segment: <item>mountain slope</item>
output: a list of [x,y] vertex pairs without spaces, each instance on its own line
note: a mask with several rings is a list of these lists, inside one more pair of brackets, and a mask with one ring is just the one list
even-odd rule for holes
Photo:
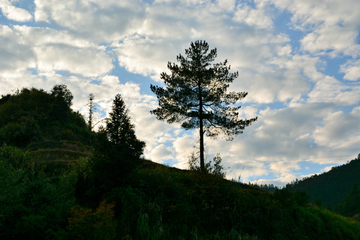
[[29,151],[30,156],[36,161],[48,164],[48,169],[59,171],[73,161],[81,157],[85,157],[90,155],[92,151],[91,145],[95,138],[95,134],[89,130],[87,125],[83,117],[79,112],[75,112],[70,108],[71,102],[69,99],[64,99],[59,92],[64,91],[71,96],[65,85],[56,85],[57,94],[47,92],[33,88],[29,89],[25,88],[13,94],[9,94],[0,98],[0,147],[4,144],[21,148]]
[[334,167],[329,171],[325,173],[318,175],[314,175],[308,178],[298,181],[293,182],[285,186],[292,191],[306,191],[310,197],[310,201],[314,203],[315,199],[321,199],[324,207],[328,205],[331,209],[337,204],[338,204],[354,185],[354,183],[360,183],[360,153],[358,157],[351,161],[346,164],[340,166]]
[[0,207],[0,239],[151,239],[155,240],[164,239],[286,239],[360,239],[360,223],[312,205],[286,194],[272,194],[255,187],[224,179],[216,175],[172,168],[143,159],[138,159],[131,165],[128,158],[132,153],[128,147],[117,146],[100,132],[94,133],[89,130],[82,116],[70,109],[68,102],[41,90],[31,89],[24,89],[20,92],[0,99],[0,126]]

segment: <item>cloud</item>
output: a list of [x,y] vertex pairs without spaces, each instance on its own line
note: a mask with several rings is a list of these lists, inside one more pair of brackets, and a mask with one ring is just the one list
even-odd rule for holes
[[318,102],[323,102],[334,103],[340,105],[351,105],[359,103],[360,99],[360,85],[358,84],[349,85],[338,80],[332,77],[324,75],[315,84],[312,90],[308,93],[308,97],[307,101],[311,103]]
[[68,72],[72,74],[79,74],[86,77],[96,77],[108,73],[113,67],[111,58],[104,52],[92,49],[78,48],[66,45],[60,44],[51,45],[35,47],[34,50],[36,54],[38,62],[37,63],[37,68],[39,72],[44,73],[52,73],[56,71],[63,71]]
[[[270,103],[275,101],[286,102],[296,98],[298,100],[311,89],[310,81],[308,80],[320,77],[316,67],[318,60],[319,59],[304,55],[286,55],[275,56],[269,59],[257,69],[240,69],[239,76],[231,86],[232,90],[241,92],[244,91],[249,93],[247,97],[242,102]],[[278,47],[278,51],[282,54],[284,50]]]
[[13,20],[19,22],[24,22],[31,21],[33,17],[27,10],[13,6],[10,1],[6,0],[0,0],[0,8],[5,17],[6,17],[11,20]]
[[269,167],[276,176],[288,176],[292,171],[293,170],[299,170],[300,168],[297,162],[290,162],[286,161],[288,162],[274,162],[270,163]]
[[171,159],[174,157],[172,148],[168,147],[164,146],[166,145],[161,144],[152,149],[149,155],[149,156],[151,160],[159,163],[163,163],[165,161],[163,160]]
[[273,27],[273,22],[270,16],[269,16],[265,13],[265,9],[263,8],[264,4],[257,4],[256,8],[253,8],[246,4],[241,3],[237,5],[236,11],[233,18],[233,21],[237,22],[241,22],[245,23],[250,26],[254,26],[258,28],[268,28]]
[[325,146],[332,149],[347,149],[354,151],[358,150],[358,147],[360,143],[360,121],[359,123],[360,115],[360,107],[355,107],[350,113],[346,113],[339,111],[333,113],[325,118],[322,123],[322,126],[318,126],[314,134],[314,138],[316,143],[322,146]]
[[332,170],[333,167],[336,167],[334,166],[328,166],[326,167],[322,169],[321,168],[321,172],[328,172],[328,171]]
[[178,163],[173,165],[178,168],[187,169],[188,167],[188,159],[191,155],[192,152],[196,152],[197,151],[194,147],[196,146],[196,141],[197,137],[196,133],[193,131],[189,133],[191,134],[185,134],[182,136],[177,138],[173,143],[173,147],[176,153],[176,159]]
[[138,36],[133,37],[125,40],[121,44],[117,44],[117,48],[113,50],[117,53],[119,64],[120,66],[125,67],[126,70],[133,73],[140,74],[147,76],[154,76],[154,80],[159,81],[159,76],[161,72],[166,71],[166,67],[167,61],[164,59],[175,59],[176,53],[172,47],[171,49],[171,43],[166,43],[161,40],[154,40],[144,39]]
[[360,17],[358,13],[360,10],[360,2],[356,0],[350,0],[343,4],[342,2],[334,0],[294,0],[266,0],[270,3],[283,10],[289,11],[292,15],[291,20],[294,28],[302,31],[307,34],[301,41],[302,49],[309,52],[314,53],[328,54],[332,57],[339,56],[340,54],[344,54],[352,56],[358,56],[360,52],[360,46],[356,42],[356,38],[358,34],[358,27],[360,24]]
[[39,46],[55,44],[60,44],[67,45],[80,48],[89,48],[100,49],[104,50],[104,47],[97,44],[87,39],[80,38],[73,33],[66,30],[58,30],[46,27],[31,27],[24,25],[14,25],[13,30],[16,35],[16,39],[23,44],[34,46]]
[[36,0],[35,19],[38,22],[54,22],[62,27],[72,31],[81,38],[89,38],[99,43],[103,41],[110,42],[134,33],[134,29],[136,29],[142,25],[146,5],[139,1],[127,0],[129,1],[106,1],[94,0],[90,1],[70,0],[65,1],[49,0]]
[[352,81],[357,81],[360,77],[360,60],[355,60],[357,61],[352,60],[348,60],[346,64],[341,65],[340,69],[340,73],[341,72],[345,73],[344,79]]
[[0,58],[0,76],[5,77],[9,77],[14,76],[19,74],[19,71],[23,71],[29,68],[35,68],[35,55],[31,48],[31,46],[23,44],[21,41],[19,41],[17,32],[9,27],[4,25],[0,25],[0,47],[1,45],[0,53],[1,51]]

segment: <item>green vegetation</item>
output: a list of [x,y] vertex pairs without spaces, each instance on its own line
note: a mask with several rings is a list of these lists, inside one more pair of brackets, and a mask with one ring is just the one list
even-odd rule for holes
[[316,199],[322,200],[322,205],[327,208],[331,209],[341,202],[344,197],[352,188],[354,184],[360,183],[360,154],[358,157],[350,161],[346,164],[340,166],[334,167],[329,171],[319,175],[314,175],[310,177],[306,178],[301,181],[297,180],[285,186],[292,191],[306,191],[310,197],[310,201],[314,204]]
[[335,206],[334,211],[335,211],[345,216],[350,217],[356,217],[356,215],[359,215],[360,211],[360,185],[358,186],[355,182],[353,186],[353,187],[345,196],[340,203]]
[[213,166],[208,165],[208,172],[198,171],[195,164],[192,171],[177,169],[154,163],[141,157],[145,143],[137,139],[123,100],[120,95],[115,96],[112,111],[105,127],[96,132],[92,132],[82,116],[68,108],[71,104],[69,92],[63,90],[67,87],[60,84],[62,91],[67,93],[67,98],[37,89],[24,89],[12,95],[3,96],[0,100],[0,129],[1,142],[0,155],[0,239],[163,239],[339,239],[360,239],[360,223],[325,209],[309,204],[308,195],[304,192],[293,193],[287,189],[278,190],[272,194],[255,187],[224,179],[220,155],[215,156]]

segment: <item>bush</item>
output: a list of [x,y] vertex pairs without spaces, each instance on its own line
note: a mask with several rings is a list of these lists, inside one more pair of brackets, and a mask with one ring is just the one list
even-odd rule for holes
[[34,118],[30,117],[23,117],[16,122],[11,122],[6,125],[0,129],[0,144],[6,143],[6,144],[19,147],[23,147],[32,142],[37,141],[41,138],[41,134],[40,129],[37,122]]
[[48,178],[42,170],[41,166],[37,166],[28,156],[27,153],[19,149],[12,147],[3,146],[0,150],[0,227],[1,239],[56,239],[66,235],[64,230],[67,223],[66,219],[70,211],[70,206],[74,204],[74,199],[71,193],[69,195],[68,190],[73,188],[73,182],[65,174],[58,184],[52,178]]
[[92,239],[96,240],[105,239],[107,240],[116,238],[116,223],[114,219],[114,211],[115,203],[107,204],[106,201],[102,201],[99,206],[95,211],[87,208],[83,208],[79,206],[70,208],[72,215],[68,220],[69,224],[68,228],[70,232],[70,236],[74,239],[81,239],[88,240]]

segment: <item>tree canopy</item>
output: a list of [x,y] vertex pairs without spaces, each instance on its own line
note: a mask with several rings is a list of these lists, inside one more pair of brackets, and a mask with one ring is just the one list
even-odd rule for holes
[[109,118],[107,119],[106,128],[109,140],[116,146],[122,148],[126,148],[126,151],[131,152],[134,156],[139,157],[143,154],[143,149],[145,146],[145,142],[138,140],[135,134],[134,125],[130,123],[130,118],[128,115],[128,111],[124,102],[120,94],[117,94],[113,101],[112,110],[109,114]]
[[204,143],[203,138],[204,134],[210,137],[216,137],[221,134],[228,140],[232,140],[234,136],[243,132],[244,128],[257,120],[257,118],[245,119],[240,119],[238,110],[241,106],[232,106],[247,96],[248,92],[227,92],[229,85],[234,79],[238,77],[238,72],[230,73],[230,66],[227,66],[227,60],[211,65],[217,56],[217,48],[210,50],[207,41],[198,41],[191,43],[189,48],[185,50],[185,57],[180,54],[176,57],[179,64],[168,62],[167,66],[172,74],[161,73],[161,79],[164,80],[165,87],[151,85],[151,90],[156,94],[159,101],[159,107],[150,112],[156,116],[158,120],[166,121],[170,124],[176,122],[181,123],[181,127],[187,130],[199,128],[200,144],[200,166],[203,171],[205,167],[204,160]]
[[[113,188],[123,186],[126,179],[139,162],[145,146],[145,142],[138,140],[135,134],[135,126],[131,123],[125,103],[120,94],[117,94],[113,100],[112,109],[106,121],[106,128],[100,128],[97,134],[97,143],[95,146],[95,151],[92,157],[92,170],[95,180],[104,192],[110,191]],[[97,193],[92,195],[95,199]]]
[[61,98],[62,99],[66,102],[69,107],[72,105],[73,96],[71,92],[67,87],[65,84],[59,84],[61,85],[56,85],[52,88],[51,93],[51,95],[57,98]]

